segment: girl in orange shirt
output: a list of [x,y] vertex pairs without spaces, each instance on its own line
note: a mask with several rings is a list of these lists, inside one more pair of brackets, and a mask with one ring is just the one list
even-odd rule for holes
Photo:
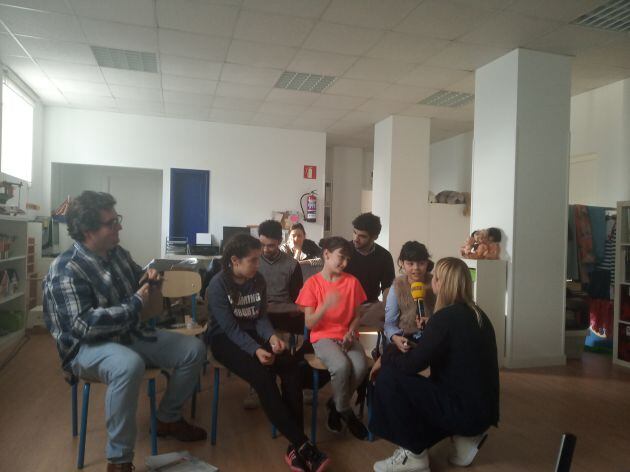
[[361,384],[367,373],[367,362],[363,348],[359,342],[356,330],[360,320],[358,308],[367,298],[359,280],[344,271],[352,253],[352,247],[350,242],[340,237],[331,237],[321,241],[324,265],[322,271],[307,280],[298,297],[296,303],[305,308],[305,326],[311,330],[310,337],[315,353],[330,372],[333,397],[326,403],[329,411],[327,426],[333,432],[341,432],[345,423],[352,434],[359,439],[365,439],[368,431],[351,409],[350,402],[354,390]]

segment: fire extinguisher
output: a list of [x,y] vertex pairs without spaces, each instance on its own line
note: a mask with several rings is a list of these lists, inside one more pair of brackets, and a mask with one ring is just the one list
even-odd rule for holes
[[[313,223],[316,222],[317,204],[317,195],[315,190],[303,194],[300,198],[300,205],[303,215],[305,221]],[[306,196],[306,213],[304,210],[303,201]]]

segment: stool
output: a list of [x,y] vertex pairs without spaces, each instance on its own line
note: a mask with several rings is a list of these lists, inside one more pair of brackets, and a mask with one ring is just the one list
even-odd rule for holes
[[[155,380],[160,373],[160,369],[146,369],[143,379],[148,380],[148,394],[150,402],[150,421],[151,443],[151,455],[157,455],[157,427],[156,404],[156,387]],[[85,449],[87,430],[87,421],[91,383],[99,383],[97,380],[84,380],[82,406],[81,425],[77,463],[77,468],[82,469],[84,465]],[[77,394],[78,380],[71,386],[72,416],[72,433],[73,437],[77,437]]]

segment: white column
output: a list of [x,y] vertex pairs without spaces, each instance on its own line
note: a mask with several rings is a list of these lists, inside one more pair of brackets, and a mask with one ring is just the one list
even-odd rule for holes
[[404,241],[415,240],[426,243],[429,235],[428,226],[429,213],[428,204],[430,148],[430,119],[400,116],[391,116],[376,124],[374,146],[374,167],[372,205],[372,212],[381,218],[383,228],[378,243],[390,250],[395,260]]
[[570,57],[519,49],[509,53],[476,71],[475,122],[473,152],[471,229],[498,226],[504,233],[502,258],[508,259],[508,276],[506,344],[506,367],[521,367],[564,364],[564,313],[566,266],[567,212],[571,62]]
[[337,236],[342,236],[349,239],[352,237],[352,220],[361,213],[361,203],[363,172],[363,149],[350,147],[333,147],[330,154],[332,161],[332,211],[331,234]]

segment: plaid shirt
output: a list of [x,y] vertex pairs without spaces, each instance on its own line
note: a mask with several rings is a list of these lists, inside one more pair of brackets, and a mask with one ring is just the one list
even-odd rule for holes
[[150,339],[153,329],[140,325],[140,312],[143,305],[140,296],[135,293],[139,287],[138,283],[143,271],[131,258],[128,252],[119,246],[110,251],[106,260],[96,255],[79,242],[75,242],[73,246],[56,258],[53,262],[43,283],[43,307],[44,317],[47,327],[55,339],[63,367],[66,371],[71,372],[70,364],[76,355],[82,343],[89,344],[110,341],[127,344],[132,341],[132,334],[145,339]]

